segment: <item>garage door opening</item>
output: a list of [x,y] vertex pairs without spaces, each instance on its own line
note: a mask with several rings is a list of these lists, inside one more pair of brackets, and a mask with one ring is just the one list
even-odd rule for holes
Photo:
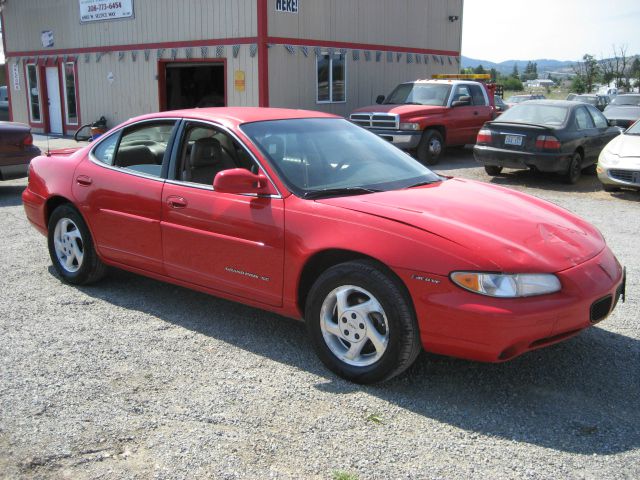
[[164,80],[164,89],[161,85],[161,110],[168,110],[201,107],[217,107],[226,105],[225,78],[225,67],[223,63],[165,63],[160,65],[159,79]]

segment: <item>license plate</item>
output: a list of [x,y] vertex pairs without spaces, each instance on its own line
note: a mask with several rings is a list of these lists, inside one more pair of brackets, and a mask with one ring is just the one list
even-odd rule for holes
[[504,144],[507,145],[521,146],[523,141],[523,137],[522,136],[512,135],[506,135]]

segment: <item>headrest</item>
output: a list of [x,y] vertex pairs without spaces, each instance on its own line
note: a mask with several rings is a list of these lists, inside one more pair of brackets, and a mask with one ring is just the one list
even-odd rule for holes
[[211,137],[207,137],[196,140],[192,147],[190,159],[190,166],[193,167],[210,166],[220,161],[221,147],[220,142],[216,139]]

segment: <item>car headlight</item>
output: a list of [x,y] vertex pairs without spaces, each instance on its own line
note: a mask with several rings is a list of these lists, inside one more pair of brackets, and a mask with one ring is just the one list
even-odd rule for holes
[[506,274],[479,272],[453,272],[450,276],[451,280],[459,286],[472,292],[493,297],[507,298],[526,297],[553,293],[558,291],[562,288],[559,280],[554,274]]
[[400,123],[399,125],[399,129],[402,130],[411,130],[416,131],[420,130],[420,125],[417,123]]

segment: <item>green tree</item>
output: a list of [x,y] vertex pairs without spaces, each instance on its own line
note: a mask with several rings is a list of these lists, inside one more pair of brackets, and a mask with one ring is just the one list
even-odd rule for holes
[[523,85],[519,78],[516,78],[512,76],[505,78],[503,82],[502,82],[505,90],[514,91],[522,91],[523,89]]
[[499,74],[495,68],[491,68],[490,73],[492,82],[496,83],[498,82]]
[[487,73],[483,66],[480,63],[473,71],[473,73],[480,74],[485,74]]
[[512,71],[511,76],[512,77],[516,79],[520,78],[519,77],[519,72],[517,63],[514,63],[514,66]]
[[586,89],[586,86],[584,78],[582,75],[576,75],[573,79],[571,85],[571,91],[580,94],[585,93]]

